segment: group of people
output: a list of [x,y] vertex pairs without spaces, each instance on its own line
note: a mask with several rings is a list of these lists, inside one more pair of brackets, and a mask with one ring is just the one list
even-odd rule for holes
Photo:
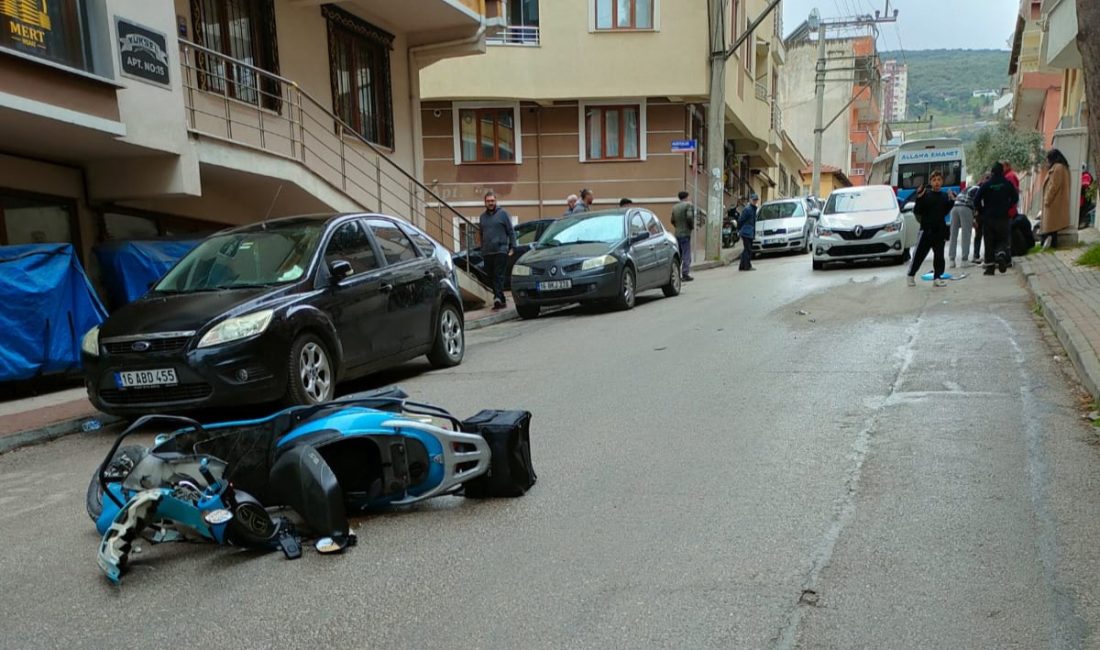
[[[997,270],[1004,274],[1012,264],[1013,228],[1024,228],[1030,237],[1030,222],[1018,212],[1019,194],[1019,178],[1008,161],[996,162],[984,175],[980,183],[958,194],[942,191],[943,173],[937,170],[932,172],[928,183],[921,186],[916,194],[914,211],[920,224],[920,234],[907,275],[907,286],[915,286],[915,276],[931,251],[933,255],[933,286],[945,287],[946,263],[944,249],[946,243],[951,268],[957,268],[961,243],[961,266],[969,266],[970,240],[974,233],[973,264],[982,264],[984,275],[993,276]],[[1051,149],[1046,156],[1047,177],[1043,187],[1043,209],[1039,231],[1044,247],[1057,246],[1058,233],[1069,227],[1069,163],[1059,149]]]

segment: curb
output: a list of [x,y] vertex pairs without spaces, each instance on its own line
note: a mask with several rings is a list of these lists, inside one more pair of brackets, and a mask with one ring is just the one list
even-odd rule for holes
[[513,307],[494,314],[465,323],[465,331],[472,331],[500,323],[518,319],[520,317]]
[[0,454],[4,454],[14,450],[51,441],[66,436],[81,432],[84,423],[94,419],[100,422],[100,429],[123,421],[121,418],[100,413],[66,420],[35,429],[30,429],[6,435],[0,437]]
[[1092,396],[1094,400],[1100,400],[1100,361],[1095,357],[1087,338],[1070,319],[1066,317],[1056,302],[1048,293],[1041,289],[1036,278],[1036,272],[1027,260],[1020,262],[1020,269],[1026,281],[1029,291],[1041,308],[1043,317],[1055,333],[1070,359],[1083,386]]

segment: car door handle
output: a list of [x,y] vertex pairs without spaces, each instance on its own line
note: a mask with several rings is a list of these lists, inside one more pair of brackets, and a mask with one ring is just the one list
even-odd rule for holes
[[394,288],[394,284],[387,282],[383,282],[379,288],[382,293],[387,293],[391,292]]

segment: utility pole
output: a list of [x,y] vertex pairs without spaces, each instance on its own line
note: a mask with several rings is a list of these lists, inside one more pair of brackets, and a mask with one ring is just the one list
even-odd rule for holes
[[[818,48],[815,81],[816,117],[814,135],[814,154],[811,193],[815,195],[820,192],[820,184],[822,161],[822,143],[824,130],[829,127],[824,124],[824,98],[827,69],[827,60],[825,43],[828,27],[847,27],[873,25],[897,21],[898,9],[890,10],[890,0],[886,0],[885,15],[876,10],[873,18],[869,15],[848,19],[825,21],[821,19],[817,9],[812,10],[807,25],[817,32]],[[838,118],[834,117],[828,124],[831,125]]]
[[721,247],[720,231],[724,211],[723,200],[723,174],[725,166],[725,87],[726,63],[743,43],[779,4],[781,0],[770,0],[768,5],[755,20],[749,23],[745,31],[727,48],[726,37],[727,0],[708,0],[709,21],[710,69],[711,74],[707,115],[707,142],[706,161],[708,177],[707,183],[708,191],[706,231],[706,258],[713,259],[720,257]]

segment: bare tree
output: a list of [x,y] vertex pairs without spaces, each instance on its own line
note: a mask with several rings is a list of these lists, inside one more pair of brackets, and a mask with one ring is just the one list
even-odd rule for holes
[[1092,161],[1100,161],[1100,3],[1096,0],[1076,0],[1078,23],[1077,45],[1082,57],[1085,86],[1085,93],[1088,110],[1088,125]]

